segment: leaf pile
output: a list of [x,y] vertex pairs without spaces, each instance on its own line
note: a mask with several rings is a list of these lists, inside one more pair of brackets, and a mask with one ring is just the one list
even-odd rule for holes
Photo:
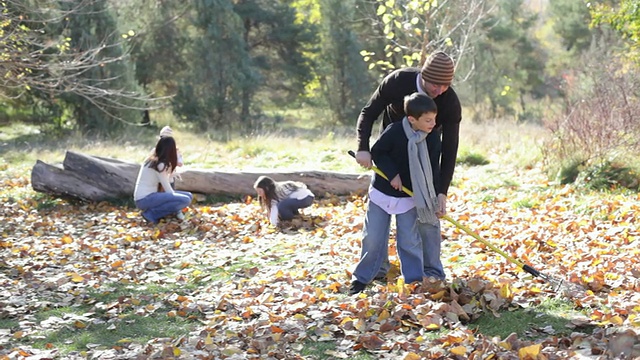
[[[571,188],[555,189],[532,177],[526,206],[513,206],[523,189],[484,189],[485,199],[473,201],[478,189],[455,188],[450,197],[450,215],[465,223],[502,250],[545,273],[564,278],[574,288],[556,293],[551,286],[525,273],[454,227],[443,223],[443,259],[450,279],[444,283],[426,279],[420,284],[404,284],[398,275],[395,248],[390,250],[396,267],[385,282],[376,282],[360,295],[347,296],[351,272],[360,254],[360,241],[365,205],[361,196],[321,199],[298,218],[276,229],[268,225],[256,202],[191,206],[183,223],[171,218],[154,227],[145,223],[137,210],[103,203],[79,205],[59,201],[46,208],[34,197],[4,198],[1,206],[0,318],[13,322],[11,328],[0,330],[0,359],[33,358],[82,358],[107,359],[160,358],[193,359],[302,359],[309,344],[330,342],[336,345],[322,354],[327,358],[346,359],[363,352],[388,359],[481,359],[557,359],[586,356],[633,358],[640,355],[640,307],[639,228],[637,218],[640,197],[615,196],[582,203]],[[485,336],[468,327],[481,316],[535,306],[547,298],[566,297],[586,316],[571,318],[572,329],[559,333],[554,329],[536,328],[536,341],[514,334],[503,339]],[[89,343],[84,350],[66,352],[51,343],[34,346],[52,332],[64,330],[78,336],[104,324],[114,334],[122,333],[139,318],[170,319],[190,324],[190,330],[178,335],[154,337],[145,341],[124,337],[110,345]],[[17,192],[29,182],[12,180],[11,186]],[[62,315],[38,316],[56,309],[65,310]],[[66,309],[88,309],[80,314]]]

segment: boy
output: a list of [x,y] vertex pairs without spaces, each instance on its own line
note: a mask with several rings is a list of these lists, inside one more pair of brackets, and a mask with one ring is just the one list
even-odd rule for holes
[[[406,283],[421,281],[424,274],[423,241],[430,243],[437,242],[438,248],[437,254],[430,254],[428,261],[439,261],[439,249],[440,239],[437,196],[439,169],[437,156],[430,156],[426,136],[434,129],[437,107],[432,98],[422,93],[414,93],[404,98],[404,110],[407,115],[403,120],[389,125],[371,149],[371,156],[376,165],[390,180],[375,174],[369,192],[369,202],[364,224],[361,257],[354,271],[350,294],[360,293],[375,278],[387,254],[391,215],[395,215],[397,225],[396,236],[398,253],[401,265],[401,271]],[[402,191],[403,185],[414,193],[413,198]],[[437,267],[437,264],[428,265]]]

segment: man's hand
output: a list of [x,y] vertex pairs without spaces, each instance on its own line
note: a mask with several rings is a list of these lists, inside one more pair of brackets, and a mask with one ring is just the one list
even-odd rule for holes
[[358,164],[359,164],[363,167],[369,169],[371,168],[373,164],[372,165],[371,155],[369,151],[358,151],[356,154],[355,158]]
[[445,215],[446,215],[447,211],[446,209],[447,195],[443,194],[438,194],[437,198],[438,202],[438,207],[436,211],[437,216],[441,217]]
[[390,182],[390,185],[395,189],[402,192],[402,182],[400,177],[398,173]]

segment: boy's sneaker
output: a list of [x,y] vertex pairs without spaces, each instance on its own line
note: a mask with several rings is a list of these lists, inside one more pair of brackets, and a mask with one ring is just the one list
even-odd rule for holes
[[366,284],[363,283],[356,280],[354,280],[351,284],[349,291],[349,294],[352,295],[362,292],[366,287]]
[[176,217],[180,220],[184,220],[185,218],[185,217],[184,213],[180,210],[180,211],[176,213]]

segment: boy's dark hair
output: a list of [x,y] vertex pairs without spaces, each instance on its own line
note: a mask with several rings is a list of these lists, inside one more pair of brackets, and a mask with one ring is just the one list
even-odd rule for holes
[[416,92],[416,93],[411,94],[404,97],[404,111],[407,116],[411,116],[417,119],[418,118],[425,113],[437,113],[437,106],[432,98],[425,94]]

